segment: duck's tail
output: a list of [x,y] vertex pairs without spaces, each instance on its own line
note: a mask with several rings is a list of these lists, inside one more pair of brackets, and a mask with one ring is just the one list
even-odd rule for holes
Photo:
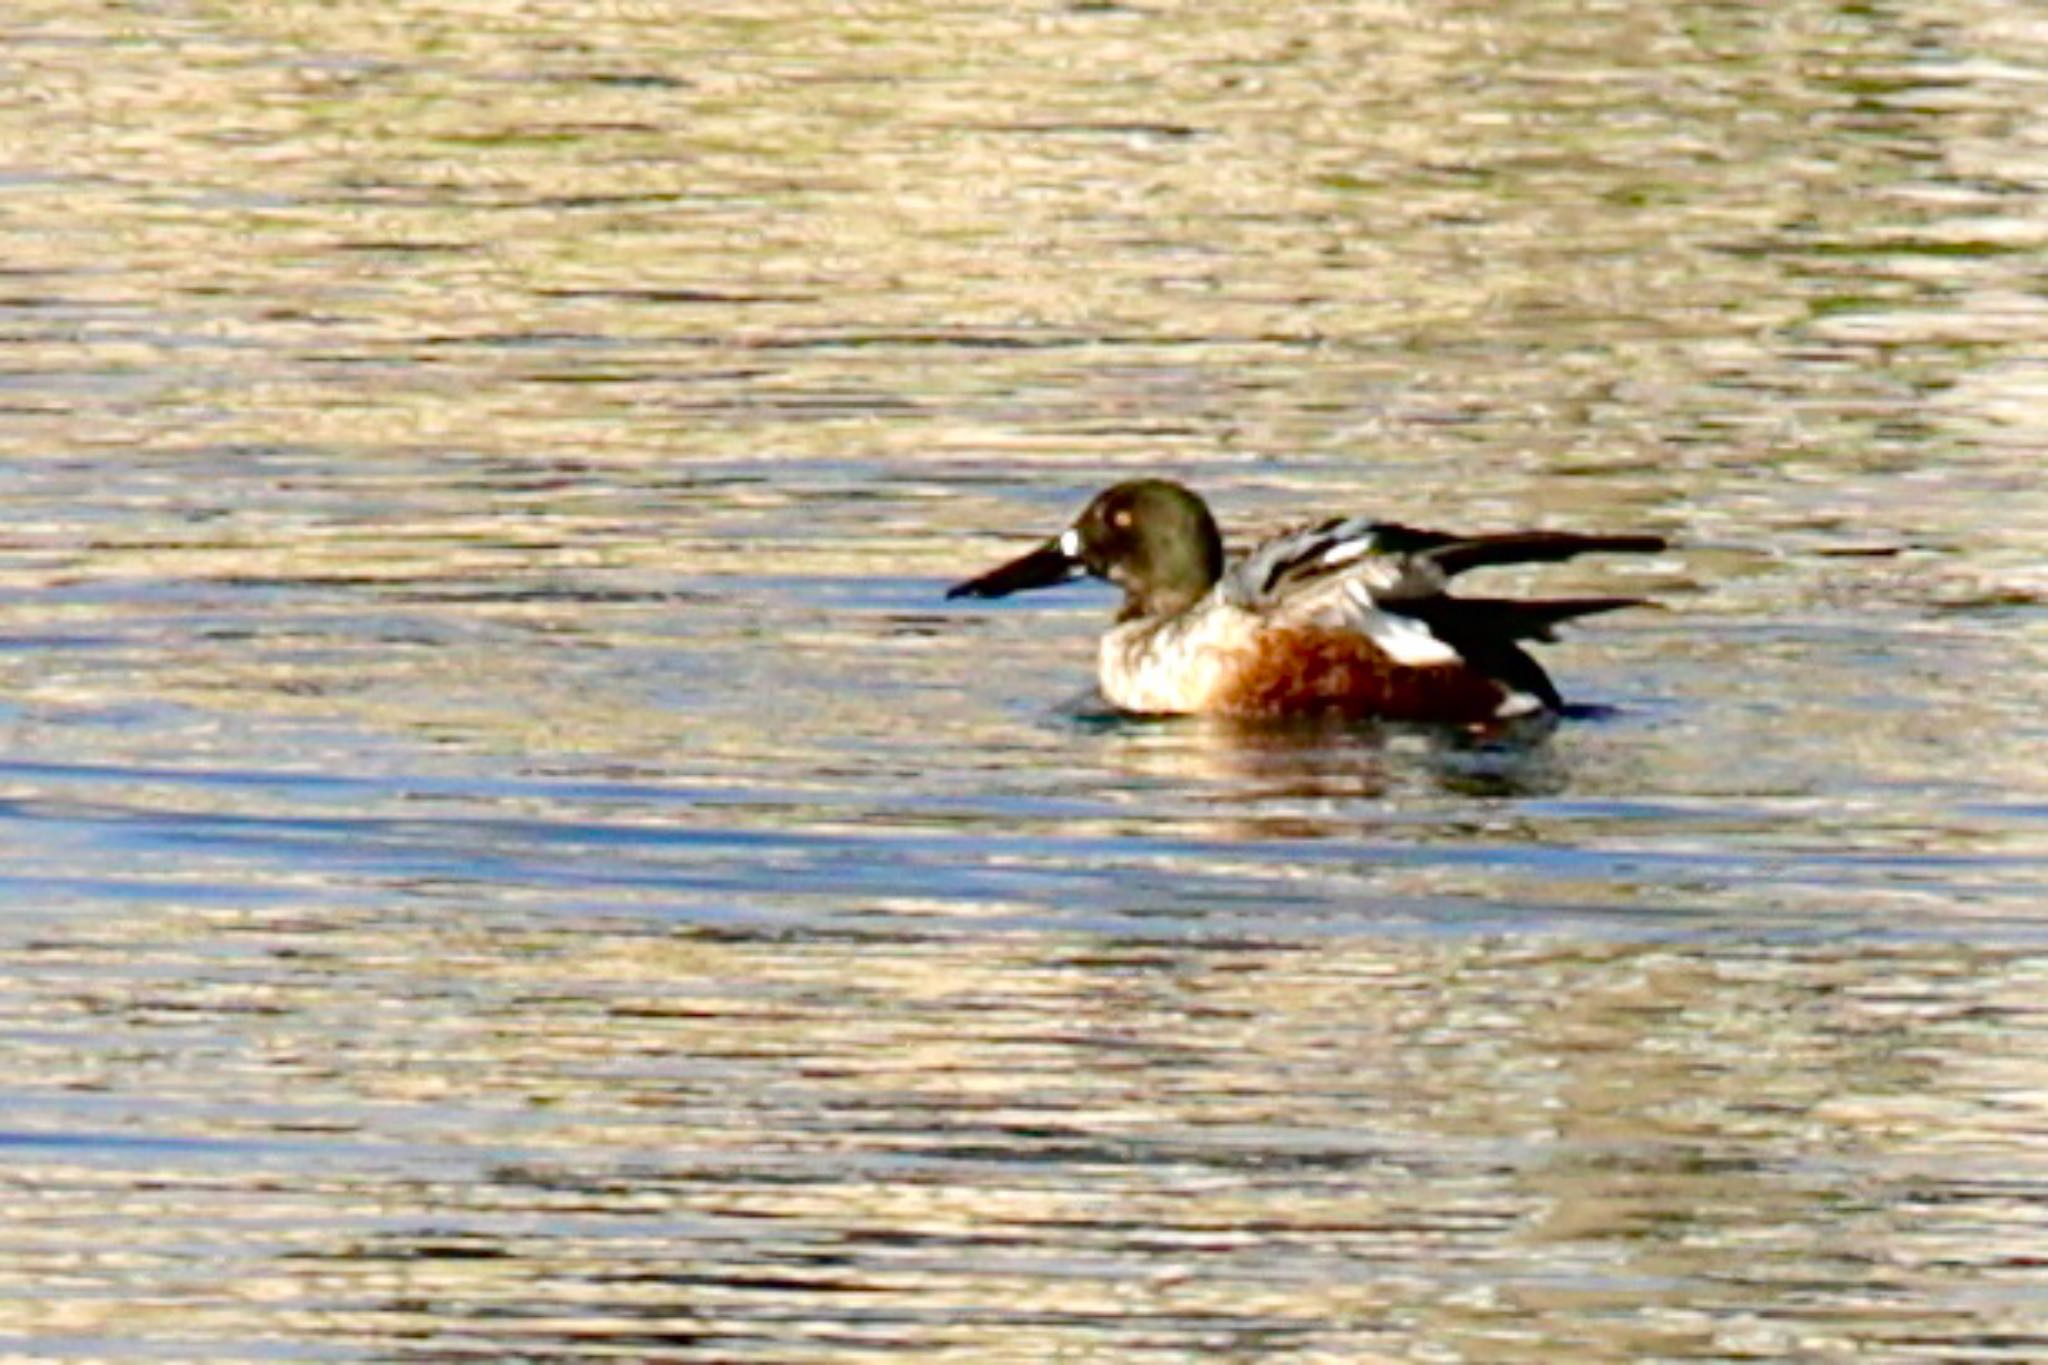
[[1386,604],[1386,609],[1412,616],[1472,665],[1537,698],[1554,710],[1563,703],[1552,681],[1519,641],[1554,642],[1556,626],[1574,618],[1631,607],[1654,605],[1646,599],[1631,597],[1592,597],[1524,600],[1487,598],[1457,598],[1442,595],[1418,601]]

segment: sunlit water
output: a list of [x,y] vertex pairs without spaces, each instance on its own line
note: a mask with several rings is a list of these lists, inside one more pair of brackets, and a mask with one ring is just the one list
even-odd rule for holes
[[[1994,1360],[2048,1356],[2048,607],[2048,25],[2030,4],[1512,5],[108,5],[28,0],[0,16],[0,723],[0,1349],[10,1356],[129,1359]],[[1194,481],[1239,534],[1344,510],[1473,529],[1533,525],[1666,533],[1674,554],[1498,576],[1499,591],[1642,592],[1665,607],[1590,621],[1545,657],[1583,713],[1542,744],[1486,749],[1419,732],[1265,732],[1109,719],[1086,694],[1105,590],[947,604],[942,588],[1056,529],[1098,485],[1141,470]]]

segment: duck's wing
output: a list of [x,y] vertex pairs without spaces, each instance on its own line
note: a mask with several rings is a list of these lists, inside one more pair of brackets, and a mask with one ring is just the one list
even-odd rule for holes
[[1549,531],[1519,532],[1466,536],[1396,527],[1383,529],[1382,536],[1397,540],[1403,535],[1414,538],[1412,552],[1434,563],[1447,579],[1472,568],[1519,563],[1564,561],[1586,553],[1656,553],[1668,548],[1665,538],[1646,534],[1589,534]]
[[1410,619],[1470,663],[1556,708],[1562,704],[1552,683],[1519,642],[1553,641],[1558,624],[1584,616],[1649,604],[1647,599],[1624,596],[1529,599],[1455,597],[1444,589],[1451,577],[1473,568],[1520,563],[1564,561],[1591,552],[1654,553],[1666,549],[1667,541],[1654,535],[1606,535],[1563,532],[1528,532],[1467,536],[1395,527],[1394,542],[1408,535],[1413,558],[1431,570],[1408,572],[1388,591],[1373,593],[1374,605],[1382,611]]
[[[1458,663],[1461,654],[1418,616],[1380,606],[1380,597],[1414,603],[1442,597],[1446,579],[1440,568],[1403,548],[1402,529],[1363,518],[1336,519],[1283,532],[1261,543],[1228,565],[1216,591],[1230,604],[1283,625],[1309,625],[1367,635],[1394,661],[1414,667]],[[1398,534],[1390,540],[1383,533],[1390,529]]]
[[1522,641],[1555,641],[1554,627],[1565,621],[1592,614],[1650,604],[1647,599],[1631,597],[1599,597],[1527,600],[1456,597],[1440,592],[1430,596],[1376,603],[1387,618],[1405,621],[1456,653],[1462,660],[1557,709],[1563,704],[1549,678],[1522,646]]
[[1379,603],[1384,609],[1422,622],[1438,637],[1455,646],[1478,639],[1555,642],[1554,628],[1563,622],[1584,616],[1632,607],[1652,605],[1649,599],[1625,596],[1537,599],[1469,598],[1440,594],[1428,597]]
[[1451,577],[1475,568],[1530,562],[1556,562],[1595,552],[1652,553],[1666,549],[1667,541],[1655,535],[1608,535],[1545,531],[1466,535],[1362,518],[1341,518],[1281,533],[1255,547],[1226,572],[1225,589],[1237,604],[1258,609],[1314,589],[1319,583],[1341,579],[1359,583],[1377,603],[1392,608],[1399,602],[1428,600],[1443,594]]
[[1664,549],[1667,543],[1659,536],[1529,532],[1469,536],[1361,518],[1336,519],[1282,533],[1256,546],[1227,570],[1221,588],[1228,599],[1245,609],[1362,631],[1402,663],[1429,664],[1462,659],[1555,706],[1556,691],[1519,642],[1552,640],[1555,626],[1578,617],[1644,604],[1645,599],[1615,596],[1524,600],[1452,596],[1447,589],[1454,575],[1483,566],[1566,560],[1590,552],[1650,553]]
[[1234,604],[1252,610],[1268,610],[1285,603],[1322,595],[1320,589],[1350,582],[1375,599],[1383,594],[1424,596],[1441,591],[1447,578],[1441,569],[1414,554],[1413,535],[1434,535],[1364,518],[1339,518],[1282,532],[1258,544],[1227,568],[1221,586]]

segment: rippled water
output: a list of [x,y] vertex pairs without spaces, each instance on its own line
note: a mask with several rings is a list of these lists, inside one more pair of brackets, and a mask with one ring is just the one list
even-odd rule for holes
[[[120,1359],[1259,1360],[2038,1360],[2048,1350],[2048,800],[2040,676],[2048,658],[2048,22],[2028,3],[867,5],[26,4],[0,15],[0,723],[0,1341],[10,1356]],[[1240,533],[1343,510],[1460,527],[1651,529],[1681,544],[1670,556],[1501,576],[1495,587],[1650,593],[1666,608],[1591,621],[1546,657],[1585,715],[1536,748],[1486,752],[1418,733],[1256,731],[1110,720],[1085,698],[1103,591],[946,604],[942,587],[1056,528],[1098,485],[1140,470],[1194,481]]]

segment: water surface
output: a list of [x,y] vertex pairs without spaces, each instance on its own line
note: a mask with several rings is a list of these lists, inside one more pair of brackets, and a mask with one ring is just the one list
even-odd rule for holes
[[[846,13],[763,0],[720,7],[16,4],[0,22],[0,485],[10,512],[0,551],[0,1339],[24,1358],[162,1359],[2021,1360],[2048,1354],[2047,783],[2043,776],[2048,410],[2048,28],[2026,4],[864,6]],[[1672,555],[1497,575],[1487,590],[1647,593],[1665,607],[1590,621],[1545,657],[1584,713],[1542,745],[1491,751],[1416,732],[1265,731],[1106,719],[1085,693],[1106,590],[947,604],[942,588],[1058,527],[1100,484],[1143,471],[1195,482],[1240,536],[1340,510],[1475,529],[1536,525],[1665,533]]]

